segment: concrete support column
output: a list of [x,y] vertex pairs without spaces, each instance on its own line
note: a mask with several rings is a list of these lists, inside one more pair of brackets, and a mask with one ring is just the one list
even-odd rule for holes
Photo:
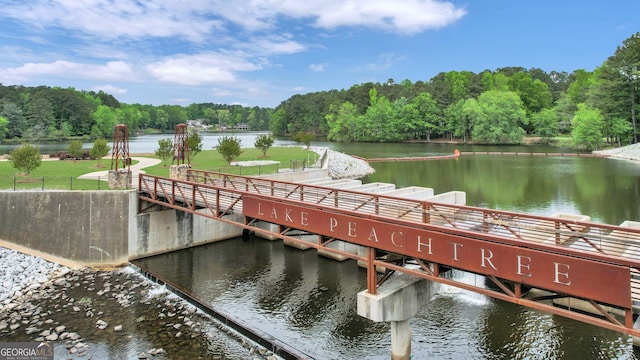
[[402,273],[396,273],[379,287],[376,294],[371,294],[365,290],[358,293],[357,304],[357,314],[377,322],[391,322],[391,351],[393,360],[406,360],[411,359],[411,342],[410,319],[417,314],[424,304],[428,302],[431,297],[437,290],[439,284]]
[[406,320],[404,321],[391,321],[391,358],[394,360],[411,360],[411,337],[410,320]]
[[[632,343],[634,347],[640,347],[640,337],[632,336]],[[634,323],[633,328],[636,329],[640,329],[640,317],[638,317]]]
[[127,189],[132,187],[132,172],[127,169],[121,169],[117,170],[110,170],[108,173],[108,182],[109,188],[114,189]]
[[179,165],[171,165],[170,168],[170,178],[173,179],[177,180],[186,181],[188,180],[188,171],[191,167],[192,166],[186,164],[183,164]]

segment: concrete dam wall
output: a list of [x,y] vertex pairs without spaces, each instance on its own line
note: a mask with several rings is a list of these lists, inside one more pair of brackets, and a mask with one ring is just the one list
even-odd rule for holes
[[129,260],[242,235],[242,229],[226,223],[156,206],[153,211],[137,214],[138,198],[136,190],[111,190],[104,191],[0,191],[0,245],[65,262],[65,260],[89,266],[117,266],[126,264]]

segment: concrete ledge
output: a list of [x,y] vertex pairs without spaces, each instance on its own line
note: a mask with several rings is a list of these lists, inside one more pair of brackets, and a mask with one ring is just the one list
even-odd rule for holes
[[375,295],[369,293],[365,290],[358,293],[357,300],[357,314],[376,322],[403,321],[410,319],[426,304],[437,289],[438,284],[406,274],[397,273],[379,287]]

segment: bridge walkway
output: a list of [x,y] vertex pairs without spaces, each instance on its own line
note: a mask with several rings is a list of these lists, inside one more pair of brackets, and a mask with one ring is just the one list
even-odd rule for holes
[[[311,207],[321,212],[339,212],[360,218],[407,226],[428,226],[429,230],[514,246],[534,251],[560,255],[600,263],[604,263],[626,268],[628,283],[626,290],[630,296],[629,306],[616,304],[623,311],[625,319],[624,324],[612,318],[600,304],[590,299],[597,299],[596,294],[585,294],[584,299],[593,304],[612,325],[600,325],[640,336],[640,331],[632,329],[631,309],[635,313],[640,313],[640,225],[635,222],[626,222],[620,225],[609,225],[590,222],[587,217],[555,216],[541,216],[454,204],[447,200],[414,199],[387,195],[383,193],[370,193],[321,185],[288,182],[210,172],[190,171],[188,181],[181,181],[146,175],[140,175],[139,185],[140,199],[220,219],[227,215],[256,211],[243,208],[247,196],[256,196],[279,203],[284,202]],[[520,283],[510,287],[501,282],[497,284],[507,296],[497,296],[489,291],[470,289],[491,296],[523,304]],[[417,268],[428,273],[426,278],[438,278],[439,270],[417,259]],[[395,270],[401,270],[402,266],[376,261],[369,254],[369,259],[356,256],[351,257]],[[618,281],[613,278],[609,279],[593,274],[595,281]],[[585,321],[580,315],[568,315],[562,315]],[[336,239],[326,240],[318,248]],[[488,275],[494,281],[499,281],[494,276]]]

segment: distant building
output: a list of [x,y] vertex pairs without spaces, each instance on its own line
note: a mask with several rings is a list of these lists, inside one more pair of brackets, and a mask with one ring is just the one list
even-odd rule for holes
[[205,119],[197,119],[195,120],[187,120],[187,126],[191,128],[196,128],[200,129],[205,128],[202,121]]

